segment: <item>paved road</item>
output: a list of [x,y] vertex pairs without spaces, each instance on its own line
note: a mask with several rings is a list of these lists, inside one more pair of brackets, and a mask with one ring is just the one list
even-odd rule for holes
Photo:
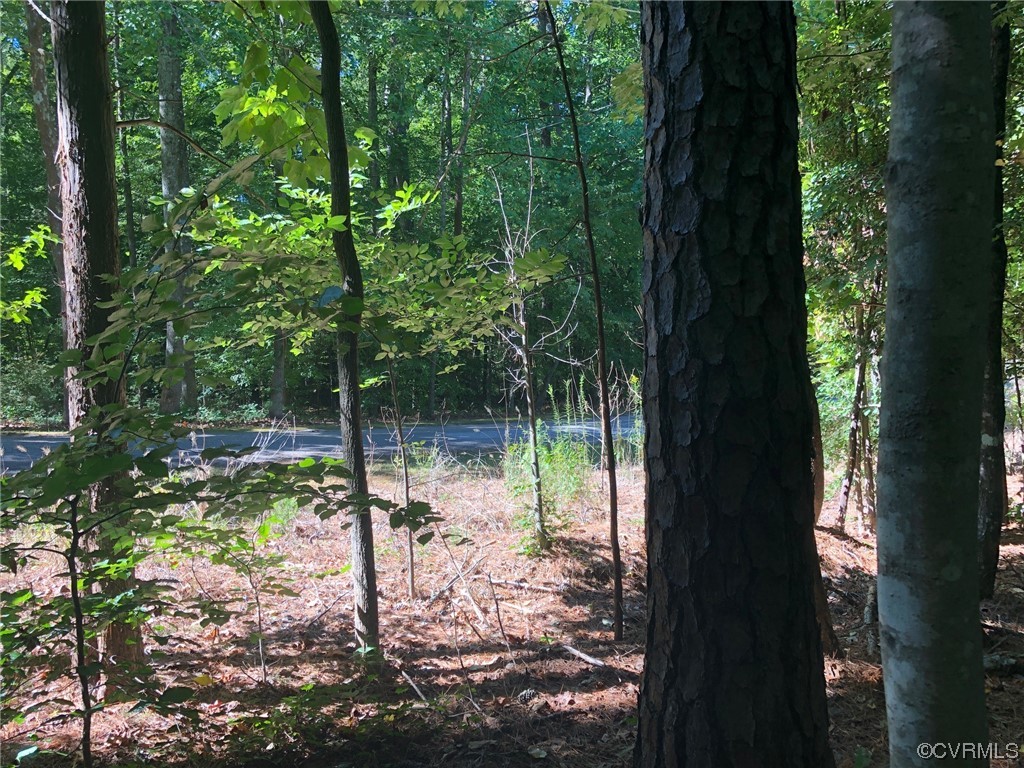
[[[305,457],[340,456],[341,443],[337,428],[324,427],[320,428],[298,428],[293,431],[249,430],[215,431],[197,431],[187,438],[178,441],[179,451],[171,457],[174,464],[189,463],[205,448],[226,447],[237,449],[258,445],[259,450],[247,456],[247,461],[294,461]],[[451,422],[445,425],[423,424],[407,427],[406,443],[421,443],[427,447],[437,446],[441,451],[451,454],[490,454],[501,451],[507,443],[525,440],[525,428],[518,422],[474,421],[470,422]],[[67,441],[67,436],[59,433],[37,433],[5,431],[0,434],[0,472],[16,472],[29,466],[47,451]],[[397,450],[397,437],[393,430],[382,426],[374,426],[364,431],[364,445],[368,454],[388,456]],[[567,432],[583,435],[592,443],[600,443],[600,423],[594,419],[574,424],[551,424],[547,428],[550,435]],[[622,416],[615,420],[616,436],[629,436],[637,427],[632,416]]]

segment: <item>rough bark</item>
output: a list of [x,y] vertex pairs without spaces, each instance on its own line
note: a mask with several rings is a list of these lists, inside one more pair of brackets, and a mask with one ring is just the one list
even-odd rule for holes
[[[161,122],[184,133],[185,121],[181,84],[182,66],[180,53],[181,38],[175,9],[171,5],[162,14],[162,34],[158,62],[159,111]],[[172,376],[165,382],[161,392],[160,413],[175,413],[195,404],[195,375],[193,357],[186,352],[184,339],[176,330],[173,321],[168,320],[165,325],[165,358],[168,369],[180,371],[180,376]],[[181,134],[167,128],[160,128],[161,148],[162,192],[165,200],[173,200],[183,188],[190,186],[187,143]],[[191,239],[182,235],[168,243],[168,253],[188,254],[192,249]],[[177,285],[174,297],[178,303],[184,303],[184,269],[176,266]],[[168,221],[168,225],[174,227],[178,222]]]
[[648,614],[647,645],[634,764],[637,768],[679,766],[831,766],[821,643],[814,610],[814,575],[818,565],[807,542],[813,527],[812,453],[802,256],[795,61],[795,20],[788,3],[645,3],[642,8],[642,48],[647,99],[645,124],[644,301],[646,348],[644,394],[647,488]]
[[597,338],[597,367],[602,429],[602,448],[608,480],[609,498],[609,537],[612,560],[613,597],[612,604],[613,638],[620,641],[623,637],[623,612],[622,567],[618,528],[618,503],[616,465],[608,377],[608,367],[601,278],[592,226],[589,186],[583,156],[575,107],[555,18],[550,3],[545,0],[544,5],[555,50],[569,114],[575,161],[581,185],[582,218],[589,259],[594,298]]
[[1010,32],[1008,23],[998,17],[1006,11],[1006,2],[995,3],[993,9],[995,16],[991,39],[993,71],[992,76],[994,103],[997,165],[995,172],[992,245],[993,251],[992,277],[990,290],[982,412],[982,428],[980,462],[978,534],[980,553],[980,596],[987,599],[993,597],[998,564],[1001,533],[1008,506],[1004,448],[1005,412],[1004,369],[1002,349],[1003,303],[1006,283],[1007,249],[1003,224],[1003,142],[1005,138],[1007,81],[1010,59]]
[[[107,60],[105,23],[103,2],[57,2],[51,4],[52,38],[56,74],[58,142],[56,156],[60,174],[61,207],[63,214],[63,258],[65,278],[63,301],[66,349],[79,351],[86,360],[98,351],[86,341],[106,329],[111,309],[100,305],[113,299],[115,288],[105,277],[120,274],[120,265],[114,148],[113,104]],[[79,376],[80,366],[67,366],[65,381],[70,428],[84,426],[91,408],[126,404],[123,379],[84,382]],[[142,637],[138,628],[115,623],[104,632],[102,653],[106,659],[124,663],[142,662]],[[90,512],[95,514],[108,503],[112,491],[111,480],[90,489]],[[131,580],[104,582],[104,591],[114,596],[130,588]],[[101,530],[99,547],[105,546]]]
[[[878,475],[878,597],[891,767],[925,766],[933,762],[917,755],[918,744],[935,742],[984,744],[988,741],[978,608],[977,509],[986,309],[991,283],[993,184],[993,126],[990,57],[990,12],[988,4],[904,2],[894,4],[892,112],[887,180],[889,285],[883,370]],[[966,758],[956,765],[986,765],[988,760]]]
[[[321,48],[321,93],[327,130],[331,181],[331,215],[345,217],[346,223],[350,222],[351,209],[348,156],[340,89],[340,47],[336,28],[326,0],[313,0],[309,5]],[[360,403],[358,341],[361,311],[351,311],[339,320],[337,331],[337,349],[341,436],[346,460],[353,475],[353,491],[367,494],[367,477],[360,422]],[[351,567],[354,597],[354,625],[357,644],[363,649],[376,649],[379,642],[379,628],[372,520],[368,507],[351,511]],[[351,228],[347,226],[343,231],[332,230],[332,243],[340,269],[344,296],[362,301],[363,295],[362,275]]]

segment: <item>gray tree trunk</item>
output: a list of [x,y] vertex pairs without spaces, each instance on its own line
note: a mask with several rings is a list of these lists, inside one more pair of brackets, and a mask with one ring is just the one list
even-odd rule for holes
[[285,413],[286,399],[286,372],[289,347],[287,338],[283,330],[277,330],[273,342],[273,368],[271,382],[270,404],[268,414],[271,419],[282,419]]
[[[980,433],[987,299],[990,291],[993,194],[993,132],[989,5],[972,3],[902,2],[894,4],[892,110],[887,184],[889,282],[882,387],[878,479],[878,598],[891,768],[934,764],[917,752],[921,743],[984,743],[988,742],[978,605],[977,514]],[[942,762],[964,766],[987,765],[988,760],[964,758]]]
[[[982,418],[981,460],[979,494],[978,536],[980,549],[980,596],[987,599],[993,597],[998,566],[1001,533],[1008,506],[1004,446],[1005,414],[1005,373],[1002,354],[1003,304],[1006,282],[1007,248],[1003,223],[1003,165],[996,163],[994,192],[993,266],[989,305]],[[1009,24],[998,16],[1006,11],[1006,2],[994,4],[995,21],[992,32],[993,80],[997,161],[1002,161],[1006,126],[1006,105],[1008,73],[1011,53]]]
[[795,22],[792,5],[780,3],[652,3],[642,5],[642,50],[647,101],[645,122],[644,295],[646,358],[643,401],[646,435],[648,589],[646,657],[640,697],[635,768],[774,766],[826,768],[835,764],[830,750],[821,642],[815,617],[814,580],[818,567],[813,548],[812,419],[809,403],[797,123]]
[[[180,52],[182,43],[175,9],[171,4],[162,14],[162,34],[158,62],[159,111],[161,122],[181,131],[186,129],[181,85],[182,65]],[[176,330],[171,320],[166,322],[165,353],[167,368],[181,372],[168,378],[163,385],[160,401],[160,413],[176,413],[187,407],[195,407],[196,393],[194,362],[192,356],[186,352],[184,339]],[[171,200],[190,184],[187,143],[181,135],[167,128],[160,128],[161,148],[162,190],[164,199]],[[183,236],[168,242],[168,251],[184,255],[192,251],[191,239]],[[175,300],[183,305],[185,296],[183,264],[175,268],[178,272]],[[177,222],[168,221],[168,225],[175,226]]]
[[[49,93],[49,75],[52,65],[47,38],[49,34],[48,26],[31,5],[26,2],[25,7],[29,49],[28,53],[32,90],[33,112],[40,139],[47,184],[47,220],[52,233],[59,239],[48,247],[54,270],[58,290],[62,295],[65,288],[65,276],[62,249],[59,240],[62,233],[62,211],[59,170],[56,163],[57,131],[55,104]],[[64,397],[64,424],[69,426],[68,399]],[[64,319],[62,312],[61,321],[63,327]],[[68,342],[65,334],[65,347]]]
[[[351,209],[348,157],[340,90],[340,47],[336,28],[326,0],[316,0],[309,5],[321,48],[321,87],[328,141],[331,181],[331,214],[350,221]],[[360,420],[360,403],[358,341],[361,312],[351,312],[339,319],[337,333],[337,357],[338,363],[341,436],[346,460],[353,475],[353,491],[367,494],[367,478]],[[376,649],[379,643],[379,625],[372,521],[369,508],[361,508],[351,514],[351,568],[354,597],[354,627],[357,644],[363,649]],[[362,275],[351,228],[347,227],[342,231],[332,231],[333,246],[340,268],[344,295],[361,301],[363,297]]]

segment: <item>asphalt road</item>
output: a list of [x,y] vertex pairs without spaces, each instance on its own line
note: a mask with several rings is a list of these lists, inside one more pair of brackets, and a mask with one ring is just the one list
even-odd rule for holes
[[[237,450],[257,445],[259,450],[247,456],[246,461],[295,461],[306,457],[341,456],[341,442],[337,427],[310,428],[300,427],[293,431],[249,430],[227,430],[197,431],[178,442],[178,452],[171,457],[174,465],[192,463],[205,448],[228,447]],[[418,444],[454,455],[491,454],[502,451],[506,444],[526,440],[526,432],[521,422],[473,421],[469,422],[450,422],[444,425],[428,424],[411,425],[406,428],[406,444]],[[67,441],[67,436],[59,433],[36,433],[4,430],[0,435],[0,473],[16,472],[26,468],[48,451]],[[364,431],[364,445],[368,456],[389,456],[397,450],[397,434],[390,428],[374,425]],[[595,444],[600,442],[600,423],[595,419],[571,424],[548,424],[546,428],[551,437],[563,431],[578,434]],[[638,428],[632,416],[622,416],[616,419],[614,426],[617,436],[626,437]]]

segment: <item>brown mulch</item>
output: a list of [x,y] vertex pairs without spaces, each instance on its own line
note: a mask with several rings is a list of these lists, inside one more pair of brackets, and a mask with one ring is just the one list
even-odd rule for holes
[[[255,613],[250,589],[238,573],[204,562],[148,561],[143,577],[173,579],[179,596],[230,599],[240,614],[220,628],[166,616],[153,620],[169,640],[151,659],[165,685],[194,687],[198,722],[113,705],[96,716],[94,747],[101,764],[212,768],[272,766],[443,768],[546,766],[609,768],[629,765],[635,734],[635,708],[642,665],[644,602],[643,472],[625,467],[620,478],[620,529],[625,571],[626,638],[611,641],[609,587],[610,567],[601,475],[594,473],[582,498],[558,515],[557,543],[551,553],[539,558],[522,552],[527,530],[518,525],[523,503],[509,499],[503,480],[492,471],[447,464],[418,472],[413,492],[443,514],[448,546],[439,537],[416,549],[416,598],[408,595],[404,532],[392,532],[383,519],[376,528],[383,664],[368,664],[355,657],[349,614],[348,541],[334,520],[325,523],[301,511],[270,548],[285,557],[280,576],[299,597],[263,595],[266,684],[254,641]],[[835,625],[847,658],[825,661],[834,750],[842,768],[887,766],[884,695],[874,627],[864,623],[864,607],[876,565],[873,539],[855,534],[855,520],[847,536],[820,527],[818,538]],[[996,598],[983,604],[987,652],[1024,658],[1024,532],[1019,525],[1008,530]],[[992,742],[1024,743],[1024,675],[1002,674],[987,678]],[[0,730],[4,766],[35,732],[44,746],[71,754],[77,746],[77,720],[49,722],[43,709]],[[59,589],[56,563],[18,574],[38,590]],[[400,488],[389,464],[372,475],[373,491],[394,498]],[[41,756],[29,765],[71,765],[67,757]],[[36,688],[37,697],[57,697],[64,682]]]

